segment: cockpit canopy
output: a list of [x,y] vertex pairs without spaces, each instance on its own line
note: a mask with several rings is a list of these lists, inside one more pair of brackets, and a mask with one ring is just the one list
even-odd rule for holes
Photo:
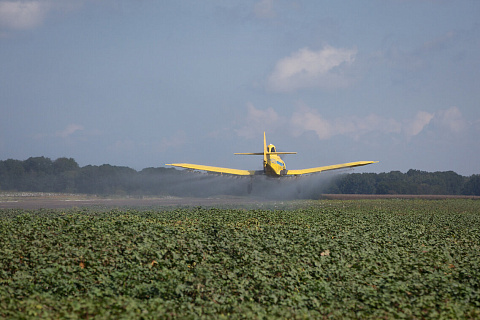
[[275,146],[273,144],[269,144],[271,145],[268,145],[267,150],[269,152],[276,152]]

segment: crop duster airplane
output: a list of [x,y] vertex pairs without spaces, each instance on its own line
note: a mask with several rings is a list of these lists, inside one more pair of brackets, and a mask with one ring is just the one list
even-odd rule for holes
[[263,170],[243,170],[210,166],[182,163],[165,164],[165,165],[190,169],[227,174],[245,176],[264,175],[272,177],[297,176],[314,173],[331,170],[361,166],[379,162],[377,161],[359,161],[312,168],[296,170],[287,170],[284,162],[280,157],[280,155],[291,154],[296,154],[296,152],[277,152],[275,146],[272,144],[267,145],[265,133],[264,131],[264,148],[263,152],[257,153],[234,153],[237,155],[263,155]]

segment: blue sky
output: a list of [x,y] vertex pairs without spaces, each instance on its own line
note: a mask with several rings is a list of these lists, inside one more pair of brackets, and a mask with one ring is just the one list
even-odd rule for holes
[[233,152],[257,152],[262,150],[264,130],[269,143],[274,143],[279,150],[299,152],[285,158],[287,168],[296,169],[361,160],[377,160],[381,163],[355,169],[355,172],[388,172],[394,170],[454,171],[463,175],[480,174],[480,0],[295,1],[291,0],[224,1],[0,0],[0,159],[26,159],[31,156],[72,157],[82,166],[108,163],[138,169],[162,166],[166,163],[183,162],[247,169],[261,169],[261,157],[234,156]]

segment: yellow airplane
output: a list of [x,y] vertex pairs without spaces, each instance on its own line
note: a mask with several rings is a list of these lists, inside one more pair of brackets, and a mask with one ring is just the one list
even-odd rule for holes
[[345,168],[361,166],[379,162],[377,161],[360,161],[326,166],[297,170],[287,170],[284,162],[280,157],[280,155],[291,154],[296,154],[296,152],[277,152],[275,147],[272,143],[267,146],[265,132],[264,133],[264,150],[260,153],[234,153],[237,155],[263,155],[263,170],[243,170],[210,166],[182,163],[165,164],[165,165],[190,169],[227,174],[244,176],[265,175],[272,177],[295,176]]

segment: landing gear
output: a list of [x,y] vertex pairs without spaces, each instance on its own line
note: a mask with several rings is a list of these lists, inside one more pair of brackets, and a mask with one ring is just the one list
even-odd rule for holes
[[251,181],[248,183],[247,189],[247,193],[250,194],[251,194],[253,187],[253,180],[249,180]]

